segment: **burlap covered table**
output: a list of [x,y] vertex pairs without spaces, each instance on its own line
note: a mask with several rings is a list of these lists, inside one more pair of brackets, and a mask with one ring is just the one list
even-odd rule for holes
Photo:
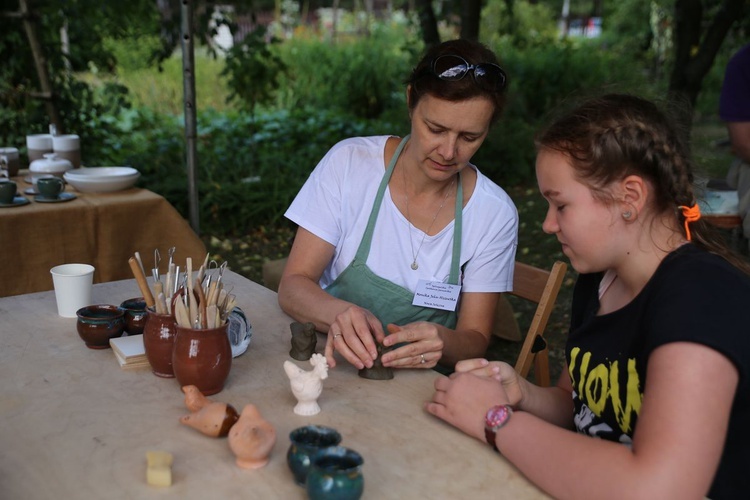
[[[32,201],[24,206],[0,209],[0,296],[10,296],[53,289],[50,269],[56,265],[68,263],[88,263],[95,267],[94,283],[132,278],[128,260],[136,251],[140,253],[148,270],[153,266],[154,249],[159,249],[163,257],[162,268],[164,273],[168,247],[176,246],[175,261],[184,263],[188,256],[201,263],[206,255],[206,247],[187,222],[165,198],[145,189],[134,188],[112,193],[81,193],[68,186],[65,191],[77,194],[75,200],[58,203],[35,203],[33,195],[24,195]],[[30,186],[20,178],[16,178],[20,192]]]

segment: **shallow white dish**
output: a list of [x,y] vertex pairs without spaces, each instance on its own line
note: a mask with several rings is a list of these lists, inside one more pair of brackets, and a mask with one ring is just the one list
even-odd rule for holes
[[133,186],[140,176],[140,174],[137,170],[130,167],[84,167],[66,172],[63,177],[70,184],[80,192],[111,192],[126,189]]

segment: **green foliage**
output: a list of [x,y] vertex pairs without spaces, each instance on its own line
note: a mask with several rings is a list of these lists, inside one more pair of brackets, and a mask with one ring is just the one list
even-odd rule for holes
[[556,13],[551,10],[549,6],[537,3],[531,3],[525,0],[512,1],[513,9],[509,12],[507,0],[490,0],[482,12],[480,33],[485,43],[495,45],[502,40],[515,46],[520,47],[535,46],[554,43],[558,36]]
[[108,37],[104,38],[103,43],[104,49],[111,53],[115,60],[118,72],[130,72],[145,69],[154,64],[161,48],[161,42],[158,36],[154,35],[143,34],[136,30],[131,30],[126,35],[121,38]]
[[[183,93],[183,74],[181,53],[178,52],[168,59],[164,60],[158,70],[152,66],[145,68],[130,70],[119,68],[115,80],[128,88],[133,105],[137,107],[146,107],[156,112],[171,115],[180,115],[184,112]],[[195,82],[198,109],[232,109],[227,103],[229,94],[226,81],[219,76],[224,67],[224,60],[213,58],[203,50],[195,50]],[[101,77],[105,82],[107,77]]]
[[[331,146],[340,140],[350,136],[381,134],[396,127],[392,124],[360,120],[350,115],[325,110],[300,109],[265,113],[224,113],[211,110],[200,113],[198,117],[198,169],[201,227],[213,234],[240,233],[260,224],[279,223],[285,210],[313,168]],[[187,177],[184,156],[184,129],[180,119],[166,117],[147,109],[125,111],[118,118],[119,129],[106,144],[111,155],[120,154],[117,164],[129,164],[143,173],[140,184],[163,195],[183,214],[188,214]]]
[[291,70],[282,77],[278,108],[291,109],[301,106],[345,111],[362,118],[376,118],[393,109],[403,105],[405,89],[404,82],[415,60],[415,53],[422,49],[420,45],[403,31],[384,27],[373,32],[370,36],[333,44],[322,40],[294,39],[288,41],[278,47],[280,57]]
[[279,86],[279,79],[286,72],[287,68],[280,58],[271,50],[271,45],[280,42],[275,37],[266,43],[266,27],[258,26],[239,43],[233,46],[226,55],[225,66],[221,75],[227,78],[227,82],[230,92],[229,100],[234,99],[251,111],[259,104],[265,104],[271,101],[275,91]]
[[628,62],[627,57],[601,46],[593,41],[561,41],[556,43],[523,48],[516,47],[511,40],[505,39],[493,47],[501,59],[509,77],[508,104],[504,115],[475,157],[475,161],[484,173],[500,184],[511,184],[534,178],[534,160],[533,135],[545,120],[549,112],[567,99],[605,91],[627,91],[645,95],[652,93],[648,83],[641,72],[632,70],[638,65]]

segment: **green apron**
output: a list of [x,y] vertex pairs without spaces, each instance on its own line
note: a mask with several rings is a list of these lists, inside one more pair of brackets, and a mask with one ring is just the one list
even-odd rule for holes
[[[378,276],[369,269],[366,264],[370,249],[375,226],[386,188],[393,172],[396,162],[409,138],[408,134],[399,144],[382,179],[365,231],[353,261],[326,289],[329,294],[355,304],[372,312],[382,322],[384,333],[389,334],[385,326],[390,323],[402,325],[418,321],[433,322],[454,329],[457,322],[457,312],[423,307],[413,305],[414,292]],[[461,177],[459,173],[456,199],[451,268],[448,283],[458,285],[460,261],[463,198]]]

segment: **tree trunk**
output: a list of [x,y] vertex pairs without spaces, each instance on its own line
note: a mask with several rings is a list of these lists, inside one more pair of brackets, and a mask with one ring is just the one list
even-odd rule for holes
[[41,96],[44,100],[46,109],[51,125],[54,125],[56,133],[60,134],[64,133],[61,118],[55,102],[55,96],[52,84],[49,76],[46,59],[43,48],[39,40],[36,25],[32,18],[33,14],[29,4],[30,0],[19,0],[19,8],[25,30],[32,53],[37,74],[42,92]]
[[421,31],[423,40],[427,48],[437,45],[441,42],[437,26],[437,22],[432,5],[431,0],[416,0],[415,2],[418,13]]
[[672,111],[688,132],[692,123],[693,109],[700,91],[703,79],[712,67],[715,57],[733,22],[742,17],[745,0],[724,0],[719,10],[711,21],[704,33],[701,28],[703,24],[703,9],[701,0],[677,0],[675,4],[674,19],[674,34],[675,56],[674,65],[669,84],[669,100]]
[[460,37],[466,39],[478,41],[479,37],[479,33],[481,12],[481,0],[467,0],[462,2],[461,21],[461,30]]

